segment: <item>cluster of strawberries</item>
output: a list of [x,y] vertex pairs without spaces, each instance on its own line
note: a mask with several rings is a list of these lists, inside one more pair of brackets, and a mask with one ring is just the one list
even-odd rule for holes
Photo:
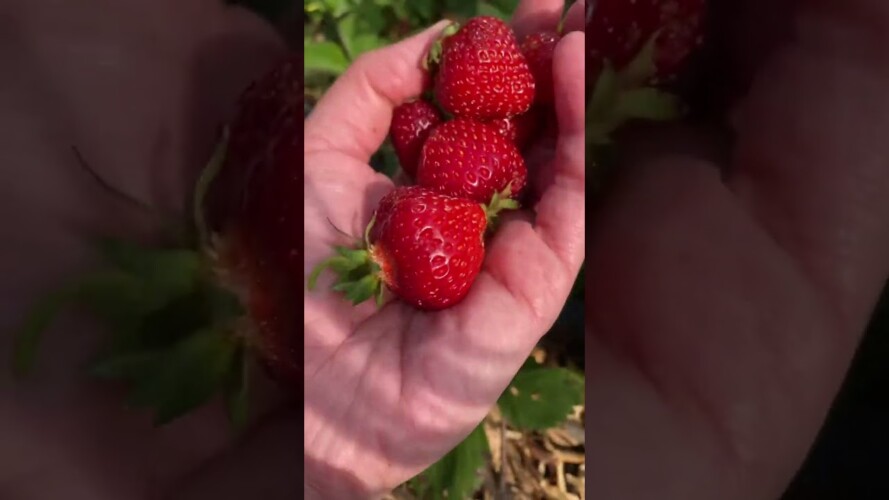
[[497,18],[481,16],[469,20],[463,27],[450,26],[430,52],[426,66],[434,73],[434,103],[420,98],[400,105],[394,110],[390,136],[405,175],[416,185],[398,187],[381,199],[360,248],[337,247],[335,256],[318,266],[310,280],[310,288],[322,269],[331,268],[339,275],[334,289],[342,292],[356,304],[375,296],[381,300],[385,288],[406,303],[424,310],[437,310],[453,306],[465,297],[482,268],[485,252],[485,238],[499,210],[516,209],[527,184],[528,170],[521,152],[535,133],[541,117],[552,111],[553,95],[552,59],[559,35],[553,32],[536,33],[519,42],[510,27]]
[[702,44],[707,6],[707,0],[597,0],[587,11],[586,33],[587,41],[587,82],[591,87],[587,112],[588,153],[609,142],[614,131],[633,120],[661,121],[673,120],[681,116],[683,108],[679,99],[664,90],[680,77],[688,65],[690,58]]

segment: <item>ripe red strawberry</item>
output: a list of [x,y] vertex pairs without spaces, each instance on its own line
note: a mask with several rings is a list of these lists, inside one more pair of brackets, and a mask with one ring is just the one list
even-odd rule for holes
[[355,304],[376,296],[380,302],[384,285],[402,301],[422,310],[439,310],[453,306],[464,299],[480,271],[484,256],[484,233],[487,224],[485,212],[481,205],[467,200],[441,195],[417,186],[399,187],[381,200],[372,221],[365,246],[359,249],[337,248],[337,255],[316,267],[309,281],[309,289],[313,288],[320,272],[329,267],[338,273],[338,281],[334,288],[345,293]]
[[606,60],[617,69],[622,69],[642,52],[644,46],[656,36],[653,57],[653,81],[665,81],[675,77],[691,54],[701,43],[706,0],[597,0],[586,28],[588,55],[588,70],[595,79]]
[[[534,101],[535,89],[534,79],[512,31],[502,20],[483,16],[471,19],[453,35],[447,36],[442,40],[439,65],[435,83],[435,96],[440,105],[453,115],[483,121],[514,116],[526,112]],[[431,55],[434,63],[438,55],[438,50],[434,49]]]
[[526,58],[531,71],[534,77],[535,84],[536,102],[545,104],[552,103],[554,98],[553,91],[553,56],[560,37],[557,33],[550,31],[543,31],[526,36],[521,45],[521,49]]
[[290,55],[253,83],[244,91],[237,102],[236,113],[229,126],[230,131],[221,168],[214,178],[205,202],[208,223],[214,229],[220,230],[222,225],[231,221],[244,206],[245,185],[250,175],[265,158],[267,145],[282,133],[281,129],[287,126],[294,127],[293,121],[302,117],[303,96],[302,91],[302,54]]
[[301,58],[295,55],[272,70],[244,93],[239,102],[238,115],[231,125],[225,161],[219,173],[213,180],[210,191],[211,208],[217,208],[217,254],[220,266],[241,291],[256,335],[251,341],[261,359],[279,379],[295,383],[302,378],[300,346],[292,332],[299,328],[297,316],[289,305],[301,291],[303,275],[302,248],[302,202],[294,193],[302,192],[301,168],[303,160],[302,140],[303,102]]
[[443,121],[439,112],[432,104],[422,100],[416,100],[399,105],[394,109],[392,121],[390,128],[390,135],[396,154],[403,169],[411,178],[415,177],[421,150],[430,132]]
[[459,118],[443,124],[434,130],[423,147],[417,177],[418,185],[446,195],[465,198],[487,205],[497,193],[506,198],[518,198],[526,185],[527,171],[525,163],[516,146],[502,136],[492,127],[470,120]]
[[525,149],[544,124],[543,120],[545,119],[543,111],[536,104],[528,112],[509,118],[499,119],[486,122],[484,123],[494,129],[500,135],[517,146],[520,151]]

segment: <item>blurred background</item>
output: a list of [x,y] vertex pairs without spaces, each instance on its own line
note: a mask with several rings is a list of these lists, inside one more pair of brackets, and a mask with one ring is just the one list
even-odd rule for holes
[[[427,472],[395,491],[391,498],[583,498],[584,447],[582,387],[583,359],[583,288],[579,282],[558,323],[535,352],[529,363],[514,382],[515,392],[508,391],[486,421],[464,443]],[[781,500],[889,500],[889,483],[884,476],[889,464],[889,287],[877,309],[852,368],[811,453]],[[482,13],[508,19],[518,0],[305,0],[302,7],[290,0],[223,0],[250,8],[277,26],[296,50],[300,48],[298,21],[304,29],[306,91],[306,115],[337,76],[361,53],[396,41],[442,18],[462,20]],[[399,169],[396,157],[387,142],[373,158],[373,168],[391,175]]]

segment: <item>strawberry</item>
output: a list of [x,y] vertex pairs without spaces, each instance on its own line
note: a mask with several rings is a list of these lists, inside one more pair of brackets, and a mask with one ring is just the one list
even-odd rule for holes
[[17,339],[16,369],[24,375],[34,362],[36,340],[52,314],[70,301],[87,307],[108,322],[107,347],[92,368],[93,375],[126,383],[132,404],[153,408],[157,425],[165,424],[197,408],[218,394],[224,396],[234,426],[245,424],[248,399],[247,374],[253,357],[262,362],[278,380],[295,392],[302,387],[301,325],[292,305],[298,299],[302,282],[302,205],[298,194],[301,190],[303,101],[301,53],[288,58],[249,88],[240,99],[237,114],[198,181],[194,196],[194,223],[199,239],[149,248],[118,241],[103,241],[99,248],[108,263],[105,269],[84,276],[38,305]]
[[245,90],[238,100],[235,116],[230,124],[230,135],[227,141],[224,159],[205,199],[205,209],[210,226],[217,229],[231,220],[244,206],[245,184],[253,171],[265,160],[266,148],[270,141],[281,134],[280,128],[303,113],[302,72],[302,54],[288,56]]
[[495,130],[498,134],[512,143],[516,144],[518,135],[516,119],[523,115],[518,115],[520,116],[509,118],[503,118],[484,122],[484,124]]
[[399,105],[394,109],[392,121],[390,128],[390,135],[395,151],[403,170],[412,178],[416,175],[421,149],[432,129],[439,125],[442,121],[439,111],[431,104],[423,100],[417,100]]
[[433,311],[452,307],[464,299],[480,271],[484,256],[484,233],[487,224],[485,212],[481,205],[468,200],[441,195],[417,186],[397,188],[382,199],[366,232],[364,244],[356,249],[338,246],[335,256],[317,266],[310,277],[308,287],[312,290],[320,273],[329,267],[339,274],[334,289],[344,293],[356,305],[376,295],[378,303],[382,302],[383,285],[402,301],[421,310]]
[[301,57],[291,56],[245,91],[239,102],[238,114],[231,125],[224,164],[212,182],[210,196],[229,218],[219,221],[214,251],[218,267],[222,268],[239,291],[256,333],[250,340],[260,358],[279,379],[295,383],[302,377],[300,346],[292,332],[299,328],[296,316],[288,305],[300,291],[302,284],[302,205],[295,193],[302,193],[302,180],[298,173],[303,161],[302,138],[303,93],[302,88]]
[[521,150],[525,149],[540,129],[542,125],[543,112],[539,107],[535,105],[528,112],[509,118],[505,118],[489,121],[484,123],[495,130],[503,137],[517,146]]
[[555,49],[560,37],[557,33],[550,31],[542,31],[526,36],[521,45],[521,51],[525,56],[535,81],[536,102],[544,104],[553,103],[553,58]]
[[431,51],[430,60],[438,66],[434,90],[436,99],[443,109],[456,116],[484,121],[500,118],[506,118],[526,112],[534,101],[535,89],[534,79],[512,31],[502,20],[483,16],[471,19],[454,34],[450,34],[453,28],[447,32],[440,45]]
[[642,56],[650,59],[641,63],[651,66],[649,78],[653,83],[674,79],[690,55],[701,43],[706,0],[599,0],[595,5],[586,28],[588,55],[588,68],[595,79],[606,62],[621,70],[645,52],[644,48],[651,42],[653,53]]
[[525,163],[517,147],[498,133],[494,128],[471,120],[458,118],[441,125],[432,132],[422,150],[417,176],[418,185],[446,195],[465,198],[481,203],[490,203],[496,195],[506,198],[518,198],[526,184],[527,170]]
[[600,0],[588,14],[586,31],[588,56],[587,65],[588,80],[594,83],[588,102],[586,134],[590,152],[596,147],[610,142],[613,132],[632,120],[669,121],[682,117],[684,106],[679,98],[659,88],[678,77],[693,51],[701,44],[707,0]]

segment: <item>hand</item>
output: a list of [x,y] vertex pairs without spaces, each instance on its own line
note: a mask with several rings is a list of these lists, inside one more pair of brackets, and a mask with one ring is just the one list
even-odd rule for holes
[[[9,72],[0,81],[0,226],[3,236],[0,289],[0,333],[11,334],[38,297],[97,264],[89,239],[96,233],[150,238],[152,223],[143,213],[103,191],[79,166],[70,148],[75,145],[104,180],[153,206],[182,213],[189,188],[213,149],[216,127],[227,119],[239,94],[252,79],[267,70],[283,53],[283,43],[257,18],[240,9],[224,8],[221,0],[152,0],[59,2],[24,0],[6,0],[2,5],[3,40],[0,61]],[[283,417],[266,423],[264,408],[253,408],[264,423],[249,433],[243,444],[231,448],[232,437],[220,406],[205,409],[168,427],[154,430],[148,413],[125,409],[118,389],[88,377],[83,366],[96,351],[99,331],[81,317],[65,313],[47,333],[32,378],[15,383],[8,378],[11,340],[7,335],[0,345],[0,499],[55,498],[99,500],[177,498],[245,498],[261,484],[270,499],[297,497],[292,448],[300,440],[296,428],[287,429]],[[265,406],[276,407],[277,395]]]
[[887,132],[889,128],[889,65],[876,47],[885,47],[885,27],[889,21],[889,4],[878,2],[799,2],[735,1],[717,12],[716,42],[727,50],[713,74],[730,74],[741,87],[755,75],[754,83],[733,114],[735,136],[730,152],[696,128],[670,130],[661,137],[629,138],[633,156],[602,210],[594,215],[588,259],[587,424],[592,440],[586,455],[590,498],[731,499],[778,499],[807,453],[837,391],[889,269],[889,181]]
[[[391,489],[429,466],[458,444],[484,417],[544,333],[550,328],[566,301],[584,256],[584,116],[583,33],[569,33],[560,43],[554,58],[559,138],[546,160],[528,167],[541,173],[538,203],[506,220],[488,246],[484,268],[465,301],[439,313],[423,313],[394,300],[379,309],[370,303],[355,307],[328,289],[332,279],[327,274],[305,301],[305,447],[307,496],[319,495],[324,498],[359,498]],[[392,46],[362,56],[321,99],[305,123],[305,171],[306,275],[343,240],[333,226],[356,235],[361,235],[378,200],[394,186],[388,178],[373,171],[367,162],[386,137],[394,106],[421,94],[424,82],[420,62],[445,25],[438,25]],[[562,0],[524,0],[513,21],[519,34],[556,26],[564,6]],[[583,29],[583,4],[574,5],[566,24],[568,31]]]

